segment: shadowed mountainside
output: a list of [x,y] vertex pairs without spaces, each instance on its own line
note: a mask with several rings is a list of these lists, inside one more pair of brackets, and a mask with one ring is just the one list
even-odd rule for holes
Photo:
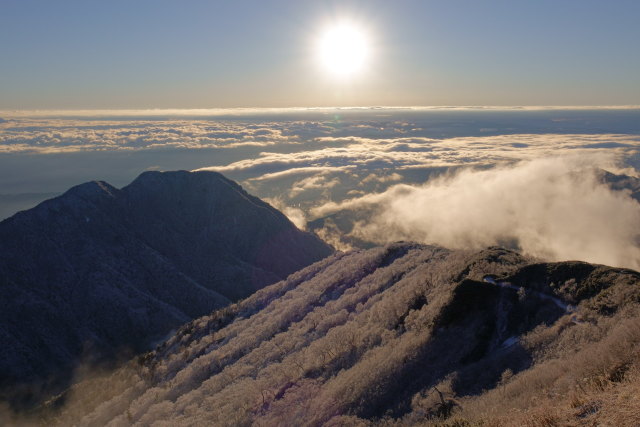
[[140,352],[178,326],[246,296],[330,254],[332,249],[313,235],[300,231],[280,212],[244,191],[239,185],[216,172],[146,172],[120,191],[104,182],[90,182],[74,187],[61,196],[44,202],[32,209],[19,213],[0,223],[0,338],[4,344],[0,350],[0,388],[41,380],[65,380],[79,359],[112,359],[122,352]]
[[[55,418],[60,424],[100,425],[153,424],[158,422],[177,425],[368,425],[373,421],[390,425],[412,425],[464,415],[458,426],[510,408],[521,414],[539,397],[566,394],[589,379],[616,371],[615,381],[623,381],[640,348],[640,274],[634,271],[576,262],[541,263],[497,246],[476,253],[408,243],[397,243],[388,246],[333,255],[259,291],[240,302],[186,324],[165,343],[116,372],[76,384],[63,396],[68,405]],[[579,413],[585,421],[598,416],[598,409]]]

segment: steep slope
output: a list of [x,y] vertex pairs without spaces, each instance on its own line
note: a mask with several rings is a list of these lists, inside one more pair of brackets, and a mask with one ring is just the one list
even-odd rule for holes
[[0,338],[4,344],[0,352],[0,388],[51,378],[65,382],[79,358],[97,357],[111,359],[123,352],[140,352],[178,326],[250,294],[331,253],[331,248],[312,235],[300,231],[282,214],[267,204],[249,195],[235,183],[214,172],[146,172],[121,191],[103,182],[91,182],[74,187],[63,195],[20,213],[0,223]]
[[130,227],[152,247],[170,259],[184,272],[207,288],[214,289],[234,301],[246,297],[255,291],[329,255],[332,251],[330,247],[311,234],[300,231],[280,212],[261,200],[248,194],[237,184],[214,172],[179,172],[169,173],[147,172],[123,189]]
[[[459,251],[408,243],[398,243],[384,247],[334,255],[256,293],[237,304],[188,323],[162,345],[116,373],[77,384],[63,396],[69,404],[56,418],[62,424],[78,421],[80,425],[252,425],[366,425],[383,420],[390,425],[414,425],[470,410],[469,417],[511,405],[519,410],[532,402],[532,393],[565,392],[573,383],[611,366],[628,366],[640,347],[640,328],[628,333],[617,348],[606,341],[633,323],[639,327],[640,273],[577,262],[539,263],[506,249],[492,248],[479,252]],[[578,364],[575,360],[588,360],[595,348],[616,349],[592,366]],[[495,397],[509,384],[513,394],[496,405]],[[531,384],[531,372],[538,382]]]

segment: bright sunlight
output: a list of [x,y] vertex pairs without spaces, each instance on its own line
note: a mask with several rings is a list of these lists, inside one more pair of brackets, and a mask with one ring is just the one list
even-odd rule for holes
[[351,76],[362,71],[368,60],[370,53],[370,49],[369,42],[364,32],[356,26],[350,23],[340,23],[326,29],[319,39],[318,51],[319,59],[323,67],[329,72],[334,75],[342,77]]

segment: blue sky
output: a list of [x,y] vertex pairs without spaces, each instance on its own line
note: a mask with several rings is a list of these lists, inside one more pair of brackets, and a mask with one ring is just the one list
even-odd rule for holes
[[[540,0],[534,1],[315,1],[69,1],[1,0],[0,5],[0,109],[173,108],[260,107],[367,105],[623,105],[640,104],[640,27],[636,23],[640,13],[639,1]],[[364,71],[343,82],[331,78],[316,64],[313,41],[322,30],[341,18],[351,20],[366,31],[373,54]]]

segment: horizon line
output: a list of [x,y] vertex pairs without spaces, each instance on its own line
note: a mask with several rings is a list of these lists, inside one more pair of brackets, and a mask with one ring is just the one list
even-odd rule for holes
[[75,117],[146,116],[213,116],[236,115],[240,116],[258,113],[272,113],[338,111],[395,110],[426,111],[475,111],[479,110],[502,111],[582,110],[633,110],[640,109],[640,105],[519,105],[508,106],[492,105],[472,105],[406,106],[336,106],[314,107],[240,107],[218,108],[146,108],[134,109],[130,108],[114,109],[9,109],[0,110],[0,118],[43,117]]

